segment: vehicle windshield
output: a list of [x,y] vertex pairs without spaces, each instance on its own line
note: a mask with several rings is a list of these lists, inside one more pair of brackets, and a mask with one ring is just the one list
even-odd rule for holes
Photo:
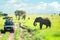
[[5,25],[14,25],[14,24],[13,20],[9,18],[10,19],[6,19]]

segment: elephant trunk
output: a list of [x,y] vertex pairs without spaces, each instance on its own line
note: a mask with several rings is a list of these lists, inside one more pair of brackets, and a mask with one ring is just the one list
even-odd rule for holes
[[36,26],[37,25],[35,21],[34,21],[33,25]]

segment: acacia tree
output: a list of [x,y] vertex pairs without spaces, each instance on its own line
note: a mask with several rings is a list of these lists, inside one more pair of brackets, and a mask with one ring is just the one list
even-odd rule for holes
[[59,15],[60,17],[60,14]]
[[24,19],[25,21],[26,17],[26,15],[25,13],[22,17],[22,19]]
[[16,10],[15,13],[16,19],[17,17],[19,21],[20,20],[20,16],[24,15],[26,12],[22,10]]

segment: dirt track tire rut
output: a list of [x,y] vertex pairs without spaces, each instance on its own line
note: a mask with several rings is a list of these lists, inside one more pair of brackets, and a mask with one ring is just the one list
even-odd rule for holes
[[15,36],[15,33],[18,27],[18,23],[15,23],[14,29],[14,33],[10,33],[9,38],[8,36],[8,40],[14,40]]
[[4,34],[0,34],[0,40],[1,40]]

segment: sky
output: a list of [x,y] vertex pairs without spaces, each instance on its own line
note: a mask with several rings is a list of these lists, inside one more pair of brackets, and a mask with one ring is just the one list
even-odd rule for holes
[[13,13],[17,10],[23,10],[27,12],[25,13],[29,13],[27,14],[32,13],[59,13],[60,11],[60,0],[0,0],[0,11],[4,12],[5,13]]

